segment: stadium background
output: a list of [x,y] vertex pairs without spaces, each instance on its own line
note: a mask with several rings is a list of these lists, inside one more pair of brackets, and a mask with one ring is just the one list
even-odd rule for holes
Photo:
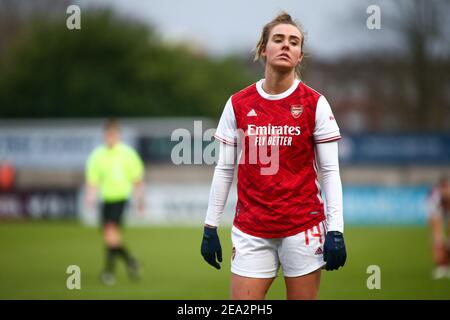
[[[152,23],[124,15],[107,1],[95,6],[89,1],[4,1],[0,2],[0,188],[0,299],[84,299],[227,299],[229,290],[230,230],[236,193],[232,188],[220,233],[224,252],[223,268],[219,272],[205,264],[199,253],[204,216],[214,165],[196,162],[213,142],[203,134],[215,126],[229,94],[262,77],[262,67],[253,61],[250,52],[235,52],[224,55],[210,54],[197,41],[169,41]],[[348,1],[350,16],[355,22],[346,28],[361,28],[368,38],[375,32],[398,36],[401,46],[355,50],[333,58],[323,58],[310,52],[303,73],[305,82],[326,95],[332,106],[344,137],[340,144],[341,175],[344,186],[344,210],[349,261],[339,272],[323,272],[320,299],[450,299],[450,279],[433,280],[430,236],[426,224],[425,199],[432,185],[441,175],[450,173],[450,61],[448,39],[442,2],[399,2],[394,6],[378,0],[387,23],[382,31],[368,30],[365,23],[367,6]],[[103,250],[95,212],[90,212],[83,207],[84,164],[88,154],[102,139],[102,122],[112,116],[121,119],[124,140],[137,148],[146,163],[147,209],[143,217],[137,216],[132,203],[127,214],[126,241],[142,262],[144,275],[140,283],[129,283],[123,268],[119,268],[119,283],[111,288],[103,287],[97,279],[103,260]],[[172,152],[180,141],[172,135],[176,129],[187,129],[191,164],[174,165]],[[70,31],[66,28],[66,7],[78,3],[82,11],[82,30]],[[70,264],[81,267],[81,290],[68,290],[66,269]],[[378,265],[381,271],[381,290],[368,290],[367,283],[369,265]],[[283,280],[278,278],[268,294],[269,299],[284,299]],[[400,10],[407,10],[402,19],[396,14]],[[255,27],[255,43],[259,31]]]

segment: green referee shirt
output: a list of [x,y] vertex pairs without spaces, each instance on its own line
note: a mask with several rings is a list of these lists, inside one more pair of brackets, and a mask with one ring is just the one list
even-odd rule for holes
[[129,198],[132,192],[134,183],[142,179],[144,175],[144,166],[142,160],[134,149],[122,143],[118,143],[114,147],[109,148],[105,145],[97,147],[91,154],[88,159],[86,167],[86,178],[88,183],[99,187],[101,196],[104,202],[112,202],[125,200]]

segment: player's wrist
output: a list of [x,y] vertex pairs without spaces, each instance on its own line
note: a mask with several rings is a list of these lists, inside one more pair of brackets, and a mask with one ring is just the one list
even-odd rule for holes
[[204,235],[207,236],[217,237],[217,227],[209,227],[205,225],[204,228]]
[[328,234],[334,236],[343,236],[343,233],[339,231],[335,231],[337,230],[333,231],[328,231],[327,234],[328,236]]

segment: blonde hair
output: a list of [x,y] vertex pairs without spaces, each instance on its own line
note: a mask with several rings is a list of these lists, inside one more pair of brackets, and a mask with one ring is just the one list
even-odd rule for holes
[[[274,27],[280,24],[289,24],[294,26],[300,31],[301,35],[301,50],[303,54],[303,46],[305,38],[305,32],[303,26],[298,22],[292,19],[292,17],[286,12],[282,12],[271,21],[264,26],[259,40],[256,46],[255,50],[255,54],[254,61],[262,60],[265,64],[265,60],[262,56],[262,52],[265,48],[269,39],[270,33]],[[301,71],[301,67],[299,63],[295,69],[297,77],[300,77]]]

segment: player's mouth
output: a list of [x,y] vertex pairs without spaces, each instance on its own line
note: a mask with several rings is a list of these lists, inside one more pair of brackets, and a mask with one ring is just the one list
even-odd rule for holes
[[290,60],[290,57],[287,53],[283,53],[277,56],[277,57],[284,60]]

